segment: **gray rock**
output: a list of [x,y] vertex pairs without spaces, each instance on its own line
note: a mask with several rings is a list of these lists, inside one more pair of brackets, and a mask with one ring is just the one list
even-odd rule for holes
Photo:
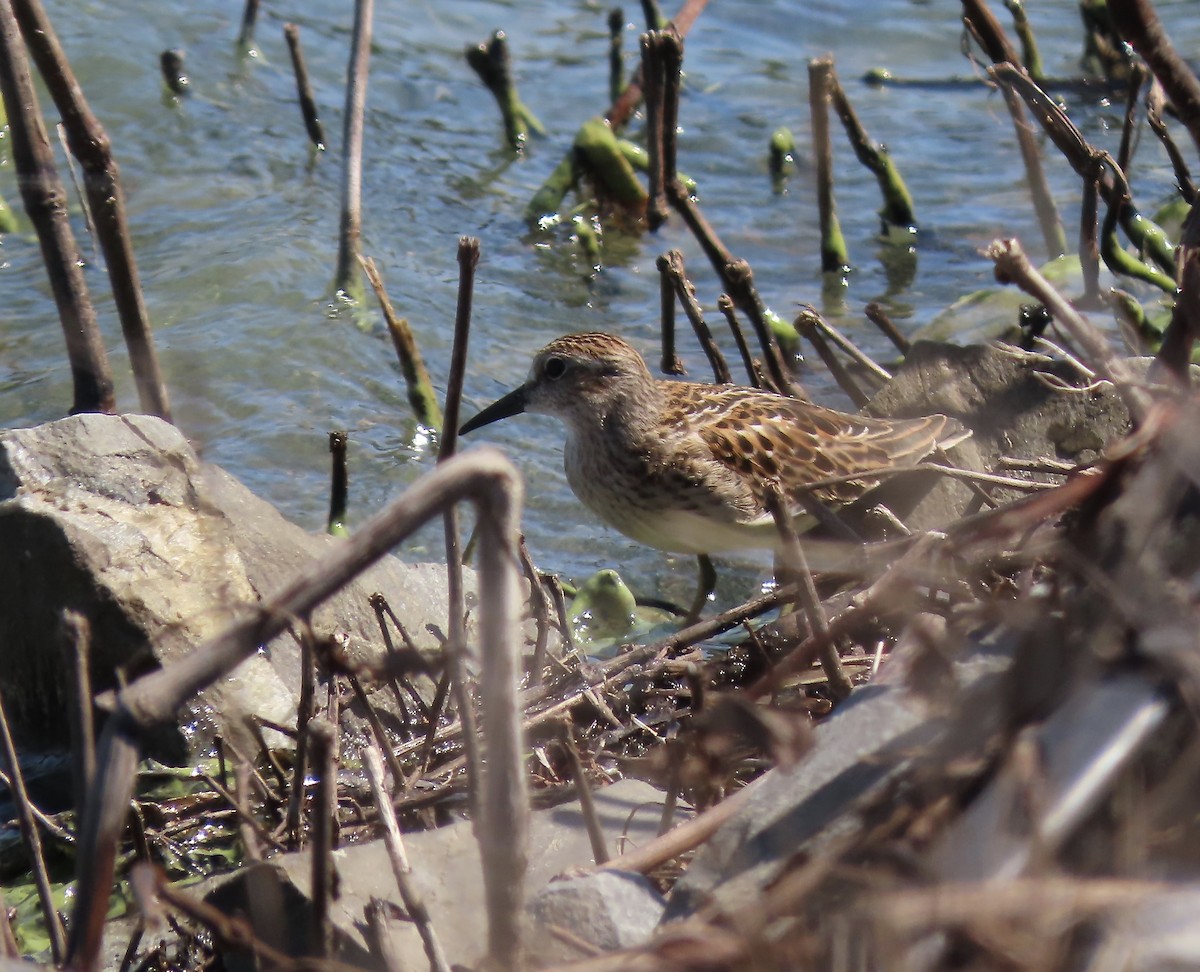
[[[791,769],[772,769],[755,783],[755,796],[705,843],[671,894],[665,920],[682,919],[710,902],[731,913],[757,897],[801,853],[815,855],[830,842],[862,826],[854,805],[908,770],[915,755],[937,738],[947,720],[931,710],[903,681],[911,665],[895,651],[884,672],[895,664],[897,675],[879,678],[858,690],[815,730],[816,746]],[[998,645],[979,644],[961,660],[950,664],[958,689],[965,692],[995,691],[994,684],[1011,659],[1008,641]]]
[[[486,921],[479,849],[470,823],[464,821],[434,830],[404,835],[413,884],[425,902],[446,957],[450,962],[475,967],[486,946]],[[226,913],[247,915],[261,938],[292,955],[311,954],[311,857],[308,851],[280,856],[216,882],[207,899]],[[377,968],[365,932],[364,910],[373,897],[400,904],[389,860],[381,840],[345,848],[335,853],[339,893],[331,909],[340,960]],[[531,814],[527,890],[532,895],[564,871],[593,864],[591,846],[577,801]],[[593,796],[601,826],[614,854],[622,837],[634,846],[652,840],[657,831],[663,792],[641,781],[625,780],[596,791]],[[662,909],[642,888],[633,892],[623,876],[611,875],[592,884],[596,904],[609,910],[587,910],[593,923],[579,926],[578,934],[587,936],[613,922],[625,941],[647,927],[647,915]],[[401,968],[429,968],[420,937],[411,921],[392,921],[389,925],[392,946]],[[643,911],[633,916],[627,910],[638,900]],[[530,949],[530,962],[540,961],[535,950]],[[625,924],[636,919],[636,929]]]
[[634,947],[643,943],[652,935],[665,909],[665,901],[652,883],[642,875],[613,871],[601,871],[551,883],[534,896],[527,907],[533,926],[529,947],[530,963],[533,967],[544,967],[585,957],[551,930],[563,929],[579,940],[604,951]]
[[[238,608],[256,602],[332,549],[340,541],[304,532],[218,467],[201,462],[177,428],[154,417],[83,414],[41,426],[0,433],[0,636],[0,684],[17,729],[26,744],[52,744],[65,739],[62,610],[69,607],[83,614],[91,624],[94,686],[98,692],[115,685],[118,670],[126,679],[182,656],[223,629]],[[319,635],[342,630],[358,644],[380,645],[379,627],[368,595],[380,590],[422,648],[437,647],[425,625],[445,626],[447,613],[445,570],[437,565],[408,565],[388,557],[328,602],[312,618]],[[236,737],[246,715],[253,714],[286,724],[294,721],[299,675],[299,645],[290,633],[280,637],[194,701],[183,717],[188,733],[213,729]],[[162,740],[163,747],[178,749],[179,735]]]

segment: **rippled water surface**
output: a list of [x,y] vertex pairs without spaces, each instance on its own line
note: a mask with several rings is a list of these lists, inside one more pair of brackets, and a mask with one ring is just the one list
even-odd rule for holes
[[[241,5],[57,0],[46,3],[85,91],[111,137],[122,169],[140,268],[178,423],[202,451],[309,529],[323,526],[327,492],[327,430],[350,430],[352,521],[361,521],[432,464],[430,445],[413,426],[389,339],[373,304],[356,312],[334,306],[328,292],[336,252],[342,88],[349,40],[350,5],[301,0],[265,7],[252,59],[234,50]],[[699,181],[702,209],[732,252],[751,261],[765,301],[785,316],[811,302],[868,347],[884,350],[860,310],[877,299],[911,332],[958,296],[991,281],[978,248],[997,235],[1016,235],[1040,253],[1009,120],[999,99],[982,86],[872,89],[857,80],[869,67],[886,66],[897,76],[933,79],[972,72],[960,53],[960,7],[948,1],[712,0],[686,41],[687,87],[681,109],[680,166]],[[584,2],[466,2],[377,4],[365,142],[364,249],[381,266],[395,306],[412,322],[439,387],[447,366],[457,283],[456,240],[465,233],[482,238],[466,410],[485,404],[523,379],[531,353],[560,332],[585,329],[615,330],[650,351],[657,329],[657,256],[673,246],[684,249],[701,298],[712,314],[718,290],[709,269],[676,220],[652,236],[605,235],[603,271],[593,274],[563,231],[538,235],[521,221],[525,203],[569,147],[577,126],[607,105],[607,6]],[[807,60],[832,51],[840,76],[872,137],[888,144],[914,196],[922,234],[911,258],[878,243],[876,186],[839,139],[836,146],[839,211],[856,271],[842,290],[822,289],[807,119]],[[686,597],[692,566],[632,545],[594,521],[571,497],[560,469],[561,434],[552,419],[524,417],[488,429],[528,475],[527,533],[539,564],[579,579],[601,566],[619,565],[635,585]],[[26,232],[4,238],[0,254],[0,423],[21,426],[60,417],[71,403],[62,340],[35,239]],[[462,49],[500,27],[509,34],[522,94],[550,132],[517,158],[504,147],[496,107],[463,61]],[[284,16],[299,23],[331,150],[313,160],[308,151],[281,29]],[[1082,44],[1075,5],[1062,1],[1030,6],[1049,74],[1073,75]],[[796,132],[802,158],[784,193],[773,192],[766,168],[766,140],[779,124]],[[112,349],[122,408],[136,405],[100,267],[89,261],[88,275]],[[1135,189],[1149,209],[1165,198],[1171,185],[1163,152],[1147,138],[1137,161]],[[1070,108],[1090,138],[1115,151],[1120,109],[1074,97]],[[180,104],[164,95],[157,68],[160,51],[184,48],[195,93]],[[1200,36],[1200,7],[1175,1],[1157,6],[1182,51],[1191,57]],[[1078,191],[1064,161],[1048,162],[1070,236],[1077,221]],[[844,405],[819,372],[805,378],[819,397]],[[11,163],[0,169],[0,192],[18,204]],[[406,553],[440,557],[436,533]],[[688,342],[684,353],[693,373],[703,376],[702,358]],[[626,60],[632,70],[638,28],[625,31]]]

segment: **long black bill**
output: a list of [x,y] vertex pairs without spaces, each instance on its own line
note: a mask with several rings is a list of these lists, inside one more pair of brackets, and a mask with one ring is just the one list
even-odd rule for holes
[[462,425],[459,430],[459,435],[464,435],[472,431],[502,419],[522,413],[526,410],[527,400],[525,385],[515,389],[481,411]]

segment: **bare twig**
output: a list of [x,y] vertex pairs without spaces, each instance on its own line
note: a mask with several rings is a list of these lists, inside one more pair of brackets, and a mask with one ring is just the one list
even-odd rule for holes
[[56,965],[62,965],[66,952],[66,938],[62,922],[53,901],[52,890],[39,832],[31,810],[31,806],[3,703],[0,697],[0,748],[8,771],[9,785],[16,811],[20,831],[30,862],[44,922],[50,939],[52,956]]
[[401,898],[410,919],[414,922],[420,935],[433,972],[449,972],[450,966],[436,934],[425,902],[410,878],[411,870],[404,848],[400,831],[385,781],[382,760],[377,746],[369,745],[363,750],[363,763],[383,829],[385,846]]
[[314,913],[312,933],[314,954],[323,959],[329,959],[334,953],[334,930],[330,911],[335,890],[334,862],[333,855],[337,841],[337,809],[338,735],[335,725],[322,719],[310,723],[308,730],[313,769],[317,778],[316,797],[313,802],[310,829],[313,837],[311,889]]

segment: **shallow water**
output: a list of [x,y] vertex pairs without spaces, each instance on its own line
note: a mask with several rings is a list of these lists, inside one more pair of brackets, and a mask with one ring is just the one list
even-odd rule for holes
[[[373,303],[357,313],[334,307],[327,294],[337,247],[342,87],[349,39],[350,5],[294,0],[288,14],[299,24],[331,151],[310,159],[277,14],[263,11],[253,59],[235,51],[241,6],[58,0],[46,3],[86,94],[112,139],[123,174],[142,277],[178,423],[203,452],[308,528],[322,528],[327,500],[327,430],[350,430],[351,524],[364,519],[431,465],[432,451],[411,420],[389,338]],[[681,108],[680,167],[699,181],[701,206],[730,250],[751,261],[764,300],[785,316],[809,302],[869,348],[887,352],[860,309],[875,299],[910,333],[958,296],[991,283],[990,266],[976,251],[996,236],[1016,235],[1041,253],[1007,114],[999,97],[982,87],[872,89],[857,80],[868,67],[885,66],[899,77],[938,78],[971,73],[959,51],[960,7],[950,1],[712,0],[686,42],[687,87]],[[568,329],[617,331],[649,352],[657,332],[657,256],[676,245],[684,250],[701,299],[715,322],[715,279],[677,220],[651,236],[605,235],[603,272],[594,275],[563,233],[531,234],[520,219],[525,203],[570,145],[578,124],[607,107],[607,5],[542,1],[379,4],[376,17],[366,129],[364,250],[378,262],[397,310],[411,321],[439,388],[447,367],[457,283],[456,240],[465,233],[481,237],[466,412],[522,381],[531,352]],[[878,243],[877,191],[835,130],[839,213],[856,270],[844,288],[825,291],[819,271],[813,175],[808,159],[807,59],[832,51],[839,74],[871,136],[888,144],[913,194],[922,230],[913,256]],[[693,567],[631,544],[594,521],[569,494],[560,467],[561,434],[550,419],[524,417],[477,435],[503,445],[529,477],[525,526],[538,564],[576,579],[617,564],[636,589],[686,598]],[[36,241],[27,233],[6,237],[0,251],[0,425],[25,425],[60,417],[70,405],[70,376]],[[550,132],[516,159],[503,146],[498,112],[460,53],[499,26],[509,34],[523,96]],[[1074,74],[1081,44],[1075,5],[1064,1],[1031,10],[1049,74]],[[89,261],[88,275],[113,355],[121,407],[137,405],[100,267]],[[1139,153],[1134,189],[1147,210],[1166,198],[1171,184],[1163,151],[1147,137]],[[765,163],[768,136],[780,124],[795,131],[802,157],[783,194],[773,192]],[[1070,109],[1090,139],[1115,151],[1121,108],[1075,98]],[[180,103],[163,95],[157,55],[168,47],[184,48],[195,93]],[[1189,55],[1200,38],[1200,6],[1179,0],[1157,5],[1179,48]],[[1077,223],[1078,188],[1065,163],[1053,156],[1048,165],[1070,238]],[[820,370],[802,376],[820,399],[846,405]],[[436,530],[408,547],[406,557],[441,556]],[[0,190],[16,206],[19,200],[10,164],[0,169]],[[685,361],[701,377],[704,359],[684,340]],[[633,66],[637,29],[625,32],[626,64]]]

